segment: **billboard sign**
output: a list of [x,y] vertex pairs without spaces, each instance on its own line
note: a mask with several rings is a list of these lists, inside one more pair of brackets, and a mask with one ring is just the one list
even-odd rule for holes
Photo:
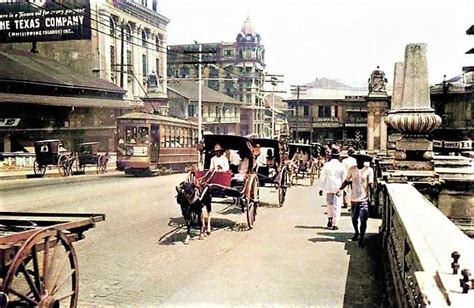
[[11,43],[28,42],[51,41],[80,40],[91,38],[90,4],[89,0],[64,1],[56,1],[44,0],[46,1],[25,2],[27,1],[0,3],[0,43]]

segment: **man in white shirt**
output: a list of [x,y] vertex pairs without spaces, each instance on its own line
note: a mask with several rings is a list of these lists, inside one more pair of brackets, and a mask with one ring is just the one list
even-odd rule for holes
[[[344,158],[342,162],[346,168],[347,172],[348,171],[350,167],[355,166],[357,165],[356,158],[352,157],[355,153],[354,149],[350,146],[347,151],[347,153],[348,157]],[[343,208],[347,208],[351,203],[351,186],[350,184],[345,187],[343,195],[344,196],[343,201]]]
[[[351,182],[352,182],[351,202],[351,214],[352,222],[355,232],[354,236],[351,240],[358,241],[359,247],[362,247],[365,233],[367,227],[368,213],[368,206],[369,194],[371,194],[373,190],[374,178],[374,173],[372,167],[365,166],[364,162],[371,158],[366,155],[354,155],[357,163],[357,165],[349,168],[346,179],[340,188],[341,190]],[[359,232],[358,223],[359,218],[361,223]]]
[[218,172],[222,172],[229,171],[229,162],[226,156],[223,155],[224,150],[219,144],[215,144],[214,150],[215,156],[211,158],[210,165],[210,170],[214,170]]
[[331,151],[331,160],[326,163],[323,167],[320,179],[320,188],[319,195],[322,196],[323,192],[326,192],[327,210],[328,219],[327,228],[331,228],[334,230],[338,230],[337,224],[340,217],[342,204],[342,198],[340,195],[339,189],[343,182],[346,176],[346,169],[339,159],[340,154],[338,149],[334,148]]

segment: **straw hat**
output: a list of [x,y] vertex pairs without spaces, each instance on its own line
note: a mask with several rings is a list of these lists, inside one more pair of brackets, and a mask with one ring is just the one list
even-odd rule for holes
[[220,146],[221,145],[216,143],[214,147],[214,152],[219,151],[224,151],[224,149]]

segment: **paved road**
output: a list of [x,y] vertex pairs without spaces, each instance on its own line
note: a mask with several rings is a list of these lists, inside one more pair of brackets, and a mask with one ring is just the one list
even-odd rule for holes
[[[245,216],[227,204],[214,203],[213,234],[202,241],[194,239],[186,246],[182,244],[185,235],[183,229],[176,228],[182,221],[179,209],[174,198],[174,186],[185,176],[175,175],[151,178],[108,177],[82,182],[24,188],[10,189],[2,192],[0,203],[2,210],[32,210],[58,212],[97,212],[106,214],[106,221],[87,233],[85,240],[76,244],[79,256],[81,285],[80,298],[81,306],[98,305],[127,306],[186,305],[204,304],[247,305],[273,304],[327,307],[381,307],[383,282],[375,268],[380,265],[371,256],[378,254],[373,237],[367,248],[361,249],[348,240],[352,235],[348,213],[343,214],[339,231],[324,230],[325,221],[323,202],[312,187],[300,186],[289,189],[288,201],[282,209],[271,206],[277,195],[269,188],[262,189],[261,198],[268,204],[259,210],[255,228],[249,232],[245,227]],[[380,221],[370,220],[369,231],[375,233]]]

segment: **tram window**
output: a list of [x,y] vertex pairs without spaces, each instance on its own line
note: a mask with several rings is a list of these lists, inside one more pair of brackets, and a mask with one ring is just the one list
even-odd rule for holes
[[138,142],[144,144],[142,143],[147,144],[149,143],[149,131],[148,127],[139,127],[138,130]]
[[126,142],[129,143],[133,144],[136,143],[137,137],[137,127],[126,127],[125,131],[126,135]]

